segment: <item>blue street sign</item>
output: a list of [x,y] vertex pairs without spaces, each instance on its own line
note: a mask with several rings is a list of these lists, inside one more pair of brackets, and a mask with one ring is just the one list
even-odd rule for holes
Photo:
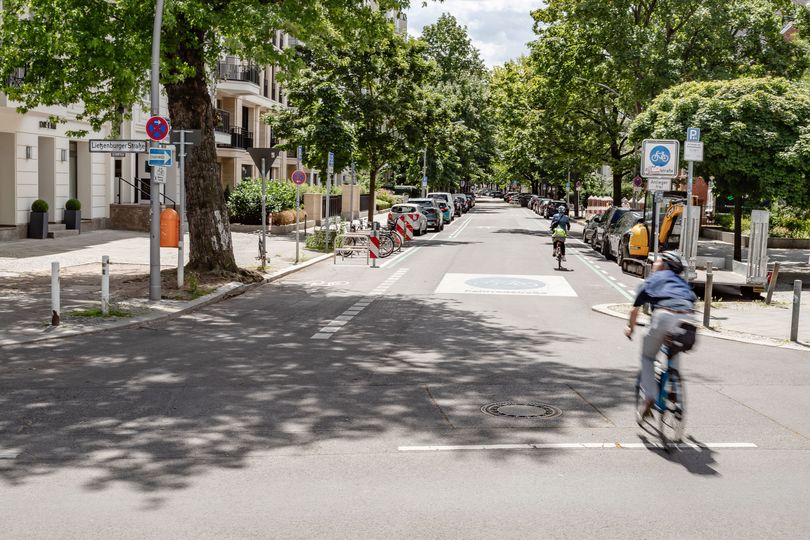
[[151,167],[169,167],[173,166],[173,150],[170,148],[149,148],[149,157],[148,162]]
[[428,178],[426,175],[422,177],[422,187],[427,187],[428,185]]
[[701,135],[701,129],[693,127],[689,127],[687,130],[687,141],[692,142],[696,142],[700,141]]
[[334,153],[329,151],[328,156],[328,173],[331,174],[334,172]]
[[302,146],[298,146],[297,149],[297,159],[300,163],[302,161],[303,155],[303,148]]

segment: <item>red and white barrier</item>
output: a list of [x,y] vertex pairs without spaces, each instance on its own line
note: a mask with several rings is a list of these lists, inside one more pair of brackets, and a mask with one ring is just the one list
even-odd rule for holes
[[372,259],[376,259],[380,258],[379,251],[380,253],[380,239],[376,231],[372,231],[370,236],[369,253],[369,257]]
[[402,215],[397,220],[395,226],[395,231],[398,233],[404,242],[406,235],[406,229],[405,220]]
[[[403,224],[403,238],[407,241],[414,240],[414,232],[413,221],[409,214],[403,214],[399,219]],[[399,222],[398,225],[399,228]]]

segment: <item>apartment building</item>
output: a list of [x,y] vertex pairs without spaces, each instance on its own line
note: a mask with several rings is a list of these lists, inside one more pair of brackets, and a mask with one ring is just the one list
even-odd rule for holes
[[[49,204],[49,222],[62,223],[65,204],[69,198],[78,198],[82,203],[82,217],[98,227],[106,226],[111,197],[109,177],[111,173],[109,157],[105,154],[98,154],[89,152],[89,140],[108,137],[109,131],[94,132],[89,124],[75,119],[82,109],[78,106],[68,107],[40,107],[23,114],[16,112],[17,104],[0,92],[0,240],[9,240],[26,237],[31,205],[36,199],[43,199]],[[21,84],[25,76],[25,69],[20,69],[5,83],[9,86]],[[88,131],[88,135],[84,137],[69,136],[69,132]]]

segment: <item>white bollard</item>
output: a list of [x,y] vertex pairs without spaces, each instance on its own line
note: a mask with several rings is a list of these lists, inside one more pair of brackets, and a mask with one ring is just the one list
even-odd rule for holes
[[791,329],[790,336],[790,340],[793,342],[798,342],[798,338],[799,322],[801,302],[802,286],[802,280],[794,280],[794,289],[792,307]]
[[52,262],[51,298],[52,304],[52,326],[58,326],[60,323],[60,313],[61,309],[60,302],[60,281],[59,277],[60,273],[60,266],[59,262]]
[[101,296],[102,316],[109,316],[109,307],[110,303],[109,292],[109,256],[102,256],[102,277]]

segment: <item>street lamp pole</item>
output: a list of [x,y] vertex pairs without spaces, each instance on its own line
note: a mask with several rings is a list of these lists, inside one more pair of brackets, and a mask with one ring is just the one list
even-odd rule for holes
[[426,184],[427,174],[427,147],[425,147],[423,151],[422,186],[422,196],[424,199],[427,195],[428,188]]
[[[150,235],[150,301],[161,301],[160,255],[160,203],[159,199],[160,193],[160,187],[157,182],[153,170],[150,181],[150,206],[151,212]],[[156,0],[153,34],[151,68],[151,116],[158,116],[160,112],[160,89],[159,85],[160,71],[160,43],[164,0]],[[151,146],[156,147],[157,143],[152,141]]]

